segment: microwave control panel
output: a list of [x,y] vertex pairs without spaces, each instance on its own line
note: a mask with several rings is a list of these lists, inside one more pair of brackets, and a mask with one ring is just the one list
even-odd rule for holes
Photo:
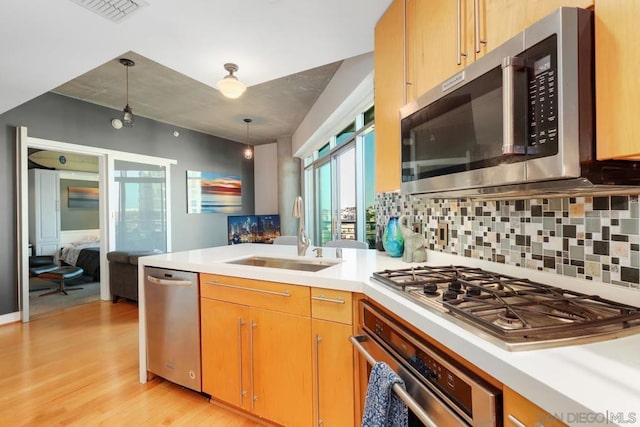
[[532,154],[542,154],[556,151],[558,144],[558,124],[557,75],[557,67],[555,41],[555,35],[534,47],[525,53],[528,57],[528,69],[529,127],[528,146],[527,153]]

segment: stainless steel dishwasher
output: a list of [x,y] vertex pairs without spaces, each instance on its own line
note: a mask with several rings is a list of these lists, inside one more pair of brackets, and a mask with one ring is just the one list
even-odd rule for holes
[[147,340],[147,361],[148,371],[175,383],[196,391],[201,392],[200,330],[198,278],[197,273],[149,267],[145,267],[145,305]]

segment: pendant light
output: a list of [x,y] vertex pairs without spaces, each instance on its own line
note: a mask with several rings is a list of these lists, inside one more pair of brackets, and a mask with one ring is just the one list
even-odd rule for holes
[[129,59],[121,58],[120,63],[125,66],[126,70],[126,105],[123,110],[123,117],[122,122],[124,126],[129,127],[133,127],[134,123],[134,118],[131,107],[129,105],[129,80],[128,76],[129,68],[135,66],[135,62]]
[[243,119],[243,120],[246,124],[247,131],[246,142],[246,147],[244,151],[244,158],[248,160],[251,160],[253,156],[253,151],[251,147],[249,145],[249,125],[252,121],[252,119],[248,118]]
[[230,73],[216,83],[220,91],[225,97],[233,99],[238,98],[245,92],[246,86],[235,77],[233,73],[238,71],[239,67],[235,64],[231,63],[225,63],[224,68]]

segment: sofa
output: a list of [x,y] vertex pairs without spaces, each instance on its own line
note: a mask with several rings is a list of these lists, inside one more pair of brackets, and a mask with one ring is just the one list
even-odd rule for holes
[[138,258],[143,256],[156,254],[160,253],[153,251],[114,251],[107,253],[107,258],[109,265],[109,285],[113,303],[117,302],[119,298],[125,298],[134,301],[138,301]]

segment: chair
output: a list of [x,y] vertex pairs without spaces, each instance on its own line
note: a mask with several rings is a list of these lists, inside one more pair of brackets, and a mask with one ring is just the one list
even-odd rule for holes
[[274,245],[297,245],[297,241],[298,237],[294,235],[282,235],[284,236],[279,236],[274,239],[273,242]]
[[369,249],[369,245],[365,242],[361,241],[345,239],[341,239],[337,240],[328,241],[325,245],[327,247],[346,248],[365,249]]

